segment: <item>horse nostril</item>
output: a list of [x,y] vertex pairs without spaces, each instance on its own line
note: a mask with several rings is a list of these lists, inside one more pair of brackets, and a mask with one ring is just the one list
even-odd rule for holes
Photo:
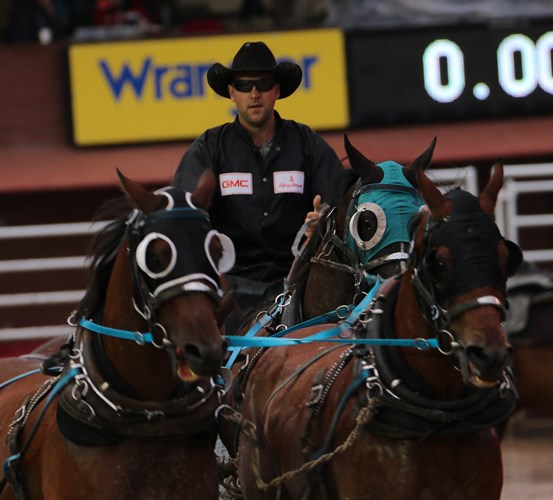
[[185,357],[188,358],[201,359],[202,355],[199,349],[196,345],[192,344],[186,344],[183,350],[185,354]]
[[467,357],[469,361],[477,366],[488,366],[491,362],[491,356],[488,350],[477,346],[469,346],[466,350]]
[[511,362],[513,354],[513,349],[509,347],[503,350],[492,350],[477,346],[469,346],[466,350],[466,354],[468,361],[480,370],[492,371],[504,369]]

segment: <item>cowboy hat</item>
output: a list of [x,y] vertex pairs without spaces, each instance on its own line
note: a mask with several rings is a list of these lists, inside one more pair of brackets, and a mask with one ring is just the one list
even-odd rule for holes
[[255,73],[272,72],[274,78],[280,85],[280,99],[287,97],[293,93],[301,83],[302,77],[302,71],[299,65],[287,61],[277,64],[274,55],[264,42],[246,42],[239,50],[234,57],[231,68],[227,68],[219,63],[212,64],[207,73],[207,79],[210,86],[216,93],[225,98],[229,98],[228,85],[231,84],[235,75],[241,73]]

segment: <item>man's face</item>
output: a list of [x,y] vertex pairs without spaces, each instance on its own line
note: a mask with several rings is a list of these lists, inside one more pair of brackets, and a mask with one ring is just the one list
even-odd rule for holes
[[[230,98],[235,104],[239,117],[240,122],[244,125],[256,128],[262,127],[272,117],[275,103],[279,96],[280,90],[279,84],[274,82],[271,87],[272,73],[260,73],[258,74],[236,74],[233,84],[228,86]],[[259,83],[248,89],[251,81],[259,81]],[[258,84],[262,89],[257,89]]]

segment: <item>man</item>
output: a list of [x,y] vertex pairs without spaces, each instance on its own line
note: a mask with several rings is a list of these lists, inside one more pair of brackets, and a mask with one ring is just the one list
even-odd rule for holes
[[229,69],[218,63],[211,66],[207,74],[208,83],[217,94],[229,99],[235,104],[237,115],[235,121],[209,129],[193,142],[182,158],[173,180],[174,186],[191,192],[203,170],[209,167],[213,168],[218,179],[218,187],[209,210],[213,226],[233,240],[236,251],[236,265],[227,275],[228,281],[236,286],[238,302],[244,316],[255,311],[261,301],[273,299],[282,289],[283,279],[287,274],[293,260],[291,249],[295,236],[307,217],[314,217],[321,198],[326,199],[334,178],[343,168],[336,154],[324,140],[309,127],[291,120],[282,119],[274,109],[276,100],[288,97],[298,88],[302,79],[302,70],[297,64],[290,62],[277,63],[270,49],[262,42],[247,42],[238,50]]

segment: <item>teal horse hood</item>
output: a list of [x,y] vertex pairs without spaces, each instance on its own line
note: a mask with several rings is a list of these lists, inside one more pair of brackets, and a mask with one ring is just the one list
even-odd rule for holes
[[[386,161],[376,165],[383,171],[383,179],[378,183],[368,184],[359,186],[353,196],[353,200],[348,209],[347,219],[349,231],[346,231],[346,245],[357,257],[356,264],[363,265],[368,263],[379,252],[384,248],[394,243],[410,243],[410,237],[408,227],[410,220],[425,203],[418,191],[405,176],[401,165],[393,161]],[[370,226],[368,236],[366,226],[363,234],[363,224]]]

